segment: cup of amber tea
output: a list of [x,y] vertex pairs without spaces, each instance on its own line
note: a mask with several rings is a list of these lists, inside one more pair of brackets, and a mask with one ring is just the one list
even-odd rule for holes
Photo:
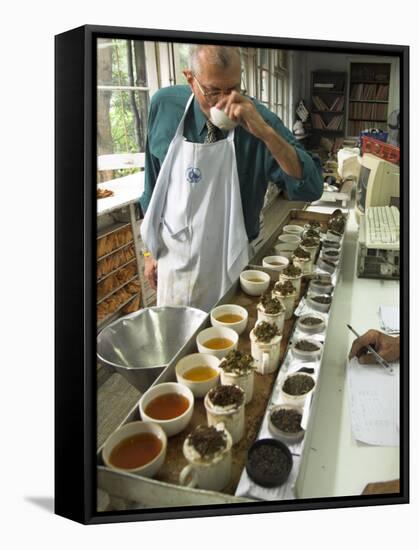
[[157,423],[149,422],[136,421],[127,423],[113,433],[106,442],[102,450],[102,457],[106,466],[114,470],[133,473],[146,477],[153,477],[159,470],[163,464],[166,456],[167,444],[167,437],[163,429]]

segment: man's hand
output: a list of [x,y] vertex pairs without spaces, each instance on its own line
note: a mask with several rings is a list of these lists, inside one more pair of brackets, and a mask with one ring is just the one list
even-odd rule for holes
[[371,345],[382,358],[388,362],[397,361],[400,356],[400,337],[393,337],[376,330],[369,330],[353,342],[349,355],[350,359],[356,356],[360,364],[372,364],[377,362],[375,356],[367,350],[367,346]]
[[295,148],[277,133],[263,118],[259,113],[251,100],[237,92],[234,91],[221,99],[216,105],[217,108],[224,111],[227,116],[234,121],[239,123],[245,130],[252,134],[257,138],[263,141],[283,171],[290,176],[299,180],[303,177],[303,170]]
[[237,92],[235,90],[221,99],[216,105],[217,108],[223,111],[228,117],[242,126],[250,133],[256,137],[263,140],[270,127],[258,112],[251,100]]
[[144,275],[149,284],[152,289],[157,290],[157,262],[151,255],[144,258]]

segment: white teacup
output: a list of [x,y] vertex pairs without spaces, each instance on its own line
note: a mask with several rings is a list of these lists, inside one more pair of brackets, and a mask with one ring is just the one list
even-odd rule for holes
[[277,255],[285,257],[289,260],[290,260],[293,254],[294,250],[298,247],[298,243],[289,243],[279,242],[274,246],[274,251],[276,256]]
[[254,328],[249,335],[251,342],[251,353],[257,365],[256,371],[263,375],[271,373],[276,371],[279,366],[280,350],[280,346],[282,338],[282,335],[277,335],[269,342],[258,342],[254,333]]
[[[246,309],[238,305],[234,304],[225,304],[212,309],[210,315],[211,323],[213,327],[223,327],[230,328],[236,331],[239,335],[243,333],[246,328],[248,320],[248,313]],[[234,321],[230,322],[221,320],[220,318],[226,315],[233,315],[241,317],[241,320]]]
[[202,457],[193,446],[190,441],[190,436],[186,437],[183,447],[183,453],[189,464],[182,469],[179,478],[180,483],[189,487],[198,487],[205,490],[218,491],[222,490],[231,481],[232,460],[231,456],[232,438],[230,434],[225,428],[223,423],[219,423],[214,427],[225,435],[226,441],[226,447],[213,455],[211,458]]
[[217,108],[214,106],[210,108],[210,119],[213,124],[222,130],[228,131],[236,127],[238,123],[229,118],[224,112],[224,111]]
[[[197,335],[196,340],[199,353],[209,353],[221,359],[230,351],[237,348],[239,336],[236,331],[230,328],[220,327],[210,327],[202,331]],[[207,345],[210,341],[217,339],[230,340],[231,344],[225,347],[216,349]]]
[[289,259],[284,256],[276,255],[268,256],[262,259],[262,266],[270,269],[274,271],[278,272],[278,277],[281,271],[287,267],[289,263]]
[[303,233],[304,230],[303,227],[296,225],[291,224],[289,225],[285,225],[283,228],[283,233],[287,234],[291,234],[299,236]]
[[288,244],[290,243],[298,245],[301,241],[301,237],[295,234],[283,233],[278,237],[278,241],[282,243],[286,243]]
[[[204,396],[210,389],[218,384],[220,376],[220,371],[219,366],[220,360],[212,354],[194,353],[185,356],[177,363],[175,369],[177,381],[190,389],[195,397],[199,398]],[[192,380],[185,375],[195,367],[207,367],[213,370],[215,374],[213,377],[199,380]]]

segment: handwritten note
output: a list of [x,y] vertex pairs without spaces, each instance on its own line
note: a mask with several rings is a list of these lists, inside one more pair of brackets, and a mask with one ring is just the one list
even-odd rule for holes
[[385,369],[379,366],[372,366],[360,365],[356,359],[352,359],[347,366],[347,376],[349,392],[349,402],[351,415],[353,436],[359,441],[367,444],[381,446],[399,446],[399,363],[392,363],[394,374],[390,375]]

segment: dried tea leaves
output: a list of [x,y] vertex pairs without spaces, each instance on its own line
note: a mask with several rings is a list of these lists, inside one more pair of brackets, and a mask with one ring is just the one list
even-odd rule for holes
[[290,395],[296,396],[303,395],[309,392],[314,386],[314,382],[313,378],[307,375],[303,374],[297,374],[287,378],[284,383],[283,388],[284,392]]
[[310,352],[319,351],[319,347],[313,343],[307,340],[300,340],[294,345],[297,350]]
[[239,375],[244,375],[250,373],[255,367],[253,358],[250,354],[246,354],[241,352],[237,350],[231,350],[225,357],[221,362],[219,366],[227,373],[233,373]]
[[262,342],[267,343],[271,341],[275,336],[279,335],[280,332],[276,326],[268,322],[262,321],[255,326],[254,330],[254,334],[258,342]]
[[227,444],[227,437],[225,432],[217,430],[214,426],[208,426],[198,425],[188,437],[190,443],[201,456],[203,458],[212,458],[218,453],[226,448]]
[[277,298],[273,297],[270,292],[265,292],[262,296],[260,302],[264,309],[265,313],[273,315],[278,314],[284,310],[282,303]]
[[234,405],[239,406],[244,402],[244,391],[240,388],[236,386],[232,385],[221,385],[210,390],[208,396],[209,400],[216,406],[225,407]]
[[280,295],[285,296],[295,294],[296,290],[292,283],[288,280],[287,280],[283,282],[277,282],[274,287],[274,290],[280,294]]
[[283,275],[290,278],[296,278],[301,276],[302,274],[302,270],[298,267],[296,266],[292,263],[290,263],[282,272]]
[[277,409],[271,413],[271,421],[274,426],[278,429],[284,432],[289,433],[297,433],[302,430],[301,423],[302,415],[298,411],[291,409]]

